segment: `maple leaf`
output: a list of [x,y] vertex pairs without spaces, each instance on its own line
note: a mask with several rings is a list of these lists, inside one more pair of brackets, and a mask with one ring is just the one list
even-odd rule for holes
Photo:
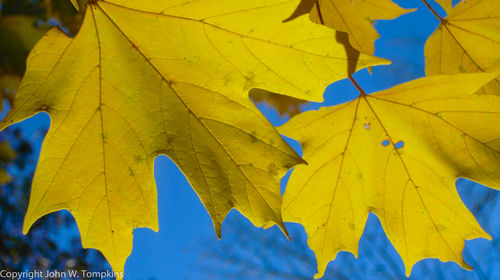
[[297,166],[292,173],[283,198],[283,220],[303,224],[308,235],[308,243],[317,256],[319,273],[315,277],[321,277],[329,261],[334,259],[338,251],[349,251],[357,255],[358,246],[369,212],[377,215],[389,239],[402,257],[408,276],[415,262],[427,257],[438,258],[444,261],[455,261],[464,267],[468,267],[460,255],[466,239],[489,237],[461,201],[455,187],[455,180],[459,177],[465,177],[485,184],[496,189],[500,188],[500,111],[500,97],[495,95],[480,95],[474,92],[492,79],[494,74],[463,74],[426,77],[390,88],[367,96],[361,89],[359,98],[344,104],[299,114],[279,128],[280,132],[299,141],[302,145],[305,159],[309,164]]
[[[436,31],[429,38],[425,45],[426,75],[483,72],[491,72],[500,69],[500,31],[500,1],[496,0],[470,0],[460,2],[454,7],[446,18],[441,17],[424,1],[432,12],[441,22]],[[487,94],[500,94],[500,80],[497,78],[481,89],[481,92]]]
[[290,18],[310,12],[310,17],[314,22],[323,24],[336,30],[349,34],[349,41],[353,47],[362,53],[373,54],[375,49],[374,43],[380,37],[373,25],[375,20],[385,20],[394,19],[404,14],[414,11],[401,8],[396,4],[388,0],[302,0],[300,4]]
[[[212,217],[215,229],[219,237],[221,224],[229,209],[236,208],[258,226],[277,224],[282,227],[279,180],[286,170],[302,161],[248,99],[248,89],[255,87],[314,101],[321,101],[323,89],[333,80],[347,76],[346,59],[343,46],[335,42],[334,31],[313,23],[305,16],[286,23],[281,22],[295,9],[295,1],[272,0],[242,1],[101,0],[89,2],[82,28],[73,40],[58,29],[53,29],[39,42],[30,55],[27,69],[12,109],[1,123],[2,128],[43,111],[51,116],[51,127],[44,141],[32,188],[29,205],[24,224],[24,233],[41,216],[62,209],[68,209],[74,216],[81,232],[83,246],[99,249],[109,261],[115,271],[122,271],[126,258],[132,250],[132,229],[146,226],[158,231],[156,190],[153,174],[153,159],[160,154],[168,155],[185,174]],[[386,60],[369,56],[361,56],[360,67],[382,63]]]

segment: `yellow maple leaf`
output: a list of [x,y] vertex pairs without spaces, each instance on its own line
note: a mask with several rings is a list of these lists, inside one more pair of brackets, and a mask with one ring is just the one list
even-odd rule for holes
[[373,25],[374,20],[385,20],[394,19],[413,10],[406,10],[389,0],[302,0],[300,4],[293,15],[298,15],[310,12],[310,16],[313,21],[327,26],[339,31],[346,32],[349,36],[349,41],[354,48],[363,53],[369,54],[373,54],[375,49],[374,43],[380,37]]
[[[425,49],[426,69],[426,75],[444,74],[467,73],[478,72],[482,71],[489,72],[500,69],[500,1],[496,0],[470,0],[460,2],[454,7],[446,18],[442,18],[429,6],[434,15],[440,19],[441,23],[437,29],[430,37],[426,43]],[[500,80],[497,78],[481,89],[481,92],[487,94],[500,94]]]
[[[146,226],[158,231],[156,190],[153,174],[153,159],[160,154],[168,155],[180,168],[191,183],[213,219],[216,232],[220,237],[220,226],[229,209],[236,208],[258,226],[282,225],[279,180],[286,170],[302,161],[248,99],[248,89],[257,87],[299,98],[321,102],[323,89],[333,80],[347,77],[346,59],[343,47],[335,42],[334,31],[313,23],[305,16],[286,23],[281,22],[294,11],[295,1],[271,0],[241,1],[101,0],[89,2],[81,29],[75,38],[69,38],[58,29],[53,29],[39,42],[30,55],[27,69],[12,109],[1,123],[2,128],[43,111],[51,116],[51,126],[44,142],[33,182],[29,205],[24,224],[24,233],[41,216],[62,209],[68,209],[74,216],[81,232],[83,246],[100,249],[116,271],[122,271],[126,258],[132,250],[132,229]],[[386,62],[368,55],[360,58],[360,67]]]
[[369,95],[363,93],[356,99],[345,104],[325,108],[300,114],[279,128],[280,132],[299,141],[302,145],[305,159],[309,164],[295,167],[285,191],[282,211],[284,220],[303,224],[308,235],[308,242],[318,258],[318,277],[322,276],[329,261],[334,259],[338,251],[349,251],[357,255],[358,245],[369,211],[378,216],[389,239],[402,257],[408,276],[415,262],[427,257],[438,258],[444,261],[454,261],[468,268],[461,255],[465,239],[482,237],[489,238],[462,202],[455,188],[455,180],[459,177],[466,177],[497,189],[500,187],[500,97],[495,95],[479,95],[475,91],[494,78],[494,74],[476,74],[463,74],[426,77]]

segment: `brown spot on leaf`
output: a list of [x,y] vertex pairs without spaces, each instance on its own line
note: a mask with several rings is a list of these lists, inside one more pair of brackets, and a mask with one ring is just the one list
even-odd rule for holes
[[134,160],[136,163],[140,163],[144,161],[144,158],[140,155],[136,155],[134,156]]
[[272,176],[277,176],[278,174],[278,169],[276,165],[276,164],[273,163],[268,166],[268,173]]

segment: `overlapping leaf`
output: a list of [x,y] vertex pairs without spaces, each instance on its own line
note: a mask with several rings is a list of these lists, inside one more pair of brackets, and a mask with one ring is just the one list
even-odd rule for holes
[[465,239],[489,237],[462,202],[455,187],[455,180],[459,177],[466,177],[496,189],[500,188],[500,98],[495,95],[481,95],[475,91],[494,78],[493,74],[459,74],[447,76],[432,76],[413,81],[370,95],[361,94],[359,98],[345,104],[299,114],[279,129],[285,135],[299,140],[302,145],[304,158],[309,164],[295,167],[284,195],[283,210],[284,220],[303,224],[307,232],[309,245],[314,251],[318,260],[318,276],[322,276],[329,261],[334,259],[338,251],[349,251],[357,255],[358,246],[369,212],[373,212],[379,217],[388,237],[403,259],[408,275],[415,263],[423,258],[438,258],[444,261],[454,261],[468,268],[461,255]]
[[[82,28],[73,40],[57,29],[51,30],[38,44],[29,57],[28,68],[12,109],[2,123],[2,128],[43,111],[51,116],[51,126],[44,142],[33,183],[30,201],[24,227],[25,232],[41,215],[67,208],[75,217],[81,233],[83,246],[100,249],[116,271],[121,271],[132,248],[132,230],[138,226],[158,229],[155,185],[153,175],[153,160],[157,155],[166,154],[179,166],[193,186],[212,217],[216,231],[220,236],[220,225],[230,208],[236,208],[258,226],[276,224],[281,225],[279,179],[286,170],[301,161],[248,99],[248,89],[255,87],[303,99],[321,101],[324,88],[334,80],[347,76],[346,58],[343,46],[336,43],[333,30],[314,24],[306,17],[283,23],[297,5],[296,1],[270,0],[241,1],[102,0],[90,1]],[[382,59],[361,55],[359,67],[383,63]]]
[[[374,54],[374,45],[375,41],[379,36],[373,25],[374,19],[392,19],[410,11],[401,8],[389,0],[385,1],[355,1],[333,0],[302,0],[294,12],[287,20],[291,20],[299,16],[306,14],[310,14],[310,18],[316,23],[331,27],[336,30],[335,36],[338,43],[344,45],[348,62],[347,67],[349,75],[354,73],[357,68],[357,63],[361,52],[370,54]],[[281,96],[274,95],[261,89],[255,96],[258,100],[264,100],[269,104],[273,106],[282,114],[285,112],[292,116],[300,112],[299,105],[303,102],[298,99],[292,99]]]
[[406,13],[410,12],[410,10],[405,10],[389,0],[302,0],[295,12],[296,15],[310,12],[310,17],[314,22],[323,24],[332,28],[338,31],[346,32],[349,36],[349,41],[354,48],[363,53],[369,54],[373,54],[375,48],[374,44],[379,36],[373,25],[375,20],[384,20],[396,18]]
[[[500,69],[500,1],[496,0],[467,0],[459,3],[454,7],[446,18],[442,20],[438,28],[431,36],[428,40],[425,47],[426,67],[426,71],[427,75],[481,72],[482,71],[488,72]],[[481,92],[487,94],[500,94],[500,80],[496,79],[481,89]]]

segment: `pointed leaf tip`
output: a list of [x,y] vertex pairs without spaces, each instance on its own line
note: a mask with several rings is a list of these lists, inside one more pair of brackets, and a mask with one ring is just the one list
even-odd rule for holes
[[79,6],[77,0],[71,0],[72,5],[74,6],[78,13],[80,11]]

